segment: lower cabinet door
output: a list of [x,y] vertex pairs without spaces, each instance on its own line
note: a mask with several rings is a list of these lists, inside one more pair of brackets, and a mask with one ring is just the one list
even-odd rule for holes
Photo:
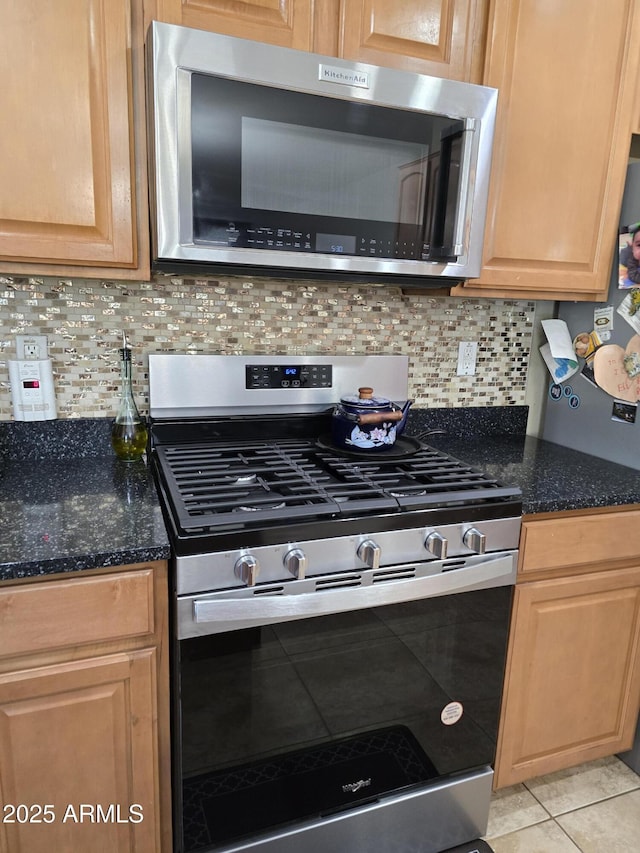
[[0,852],[5,853],[129,853],[153,853],[160,850],[157,781],[157,759],[155,650],[143,650],[31,669],[0,675],[0,800],[3,810],[0,821]]
[[495,787],[502,787],[628,749],[632,744],[640,701],[640,568],[635,567],[567,578],[521,584],[516,589],[497,753]]

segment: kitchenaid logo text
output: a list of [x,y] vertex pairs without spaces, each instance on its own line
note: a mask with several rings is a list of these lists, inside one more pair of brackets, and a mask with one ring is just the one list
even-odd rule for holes
[[319,64],[319,79],[324,81],[363,88],[369,88],[369,74],[365,72],[350,71],[341,67]]
[[342,787],[343,792],[355,793],[360,790],[371,785],[373,779],[369,778],[365,780],[363,779],[356,782],[344,784]]

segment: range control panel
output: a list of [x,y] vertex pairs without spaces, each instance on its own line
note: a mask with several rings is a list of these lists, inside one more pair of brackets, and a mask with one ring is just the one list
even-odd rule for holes
[[377,394],[397,401],[408,400],[408,357],[401,355],[341,355],[259,354],[236,355],[166,353],[149,353],[150,416],[154,418],[201,417],[228,415],[324,412],[344,395],[354,394],[360,386],[372,386]]
[[332,388],[332,365],[302,365],[293,363],[291,364],[247,364],[246,369],[246,389],[306,388]]

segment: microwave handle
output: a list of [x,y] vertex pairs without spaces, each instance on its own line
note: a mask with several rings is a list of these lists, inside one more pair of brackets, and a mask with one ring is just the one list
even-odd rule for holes
[[[377,585],[298,594],[217,599],[195,598],[192,602],[192,613],[183,612],[178,618],[179,638],[199,633],[210,633],[269,624],[307,617],[331,614],[474,590],[513,584],[515,579],[516,552],[511,551],[485,558],[480,564],[411,580],[391,581]],[[188,623],[199,623],[206,630],[190,632]]]
[[467,214],[468,208],[473,191],[471,176],[472,168],[472,153],[474,137],[477,127],[477,119],[466,119],[463,133],[461,163],[460,186],[461,190],[456,212],[453,240],[453,254],[457,257],[466,254],[467,248],[465,238],[468,218]]

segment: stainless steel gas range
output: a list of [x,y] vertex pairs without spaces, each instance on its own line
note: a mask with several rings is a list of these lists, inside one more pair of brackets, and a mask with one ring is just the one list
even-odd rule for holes
[[408,365],[405,356],[222,356],[159,354],[149,356],[152,461],[173,546],[174,644],[172,668],[176,851],[252,851],[260,853],[403,850],[436,853],[479,838],[486,830],[521,514],[521,494],[406,434],[384,450],[335,449],[331,437],[332,408],[341,397],[366,384],[395,402],[408,397]]

